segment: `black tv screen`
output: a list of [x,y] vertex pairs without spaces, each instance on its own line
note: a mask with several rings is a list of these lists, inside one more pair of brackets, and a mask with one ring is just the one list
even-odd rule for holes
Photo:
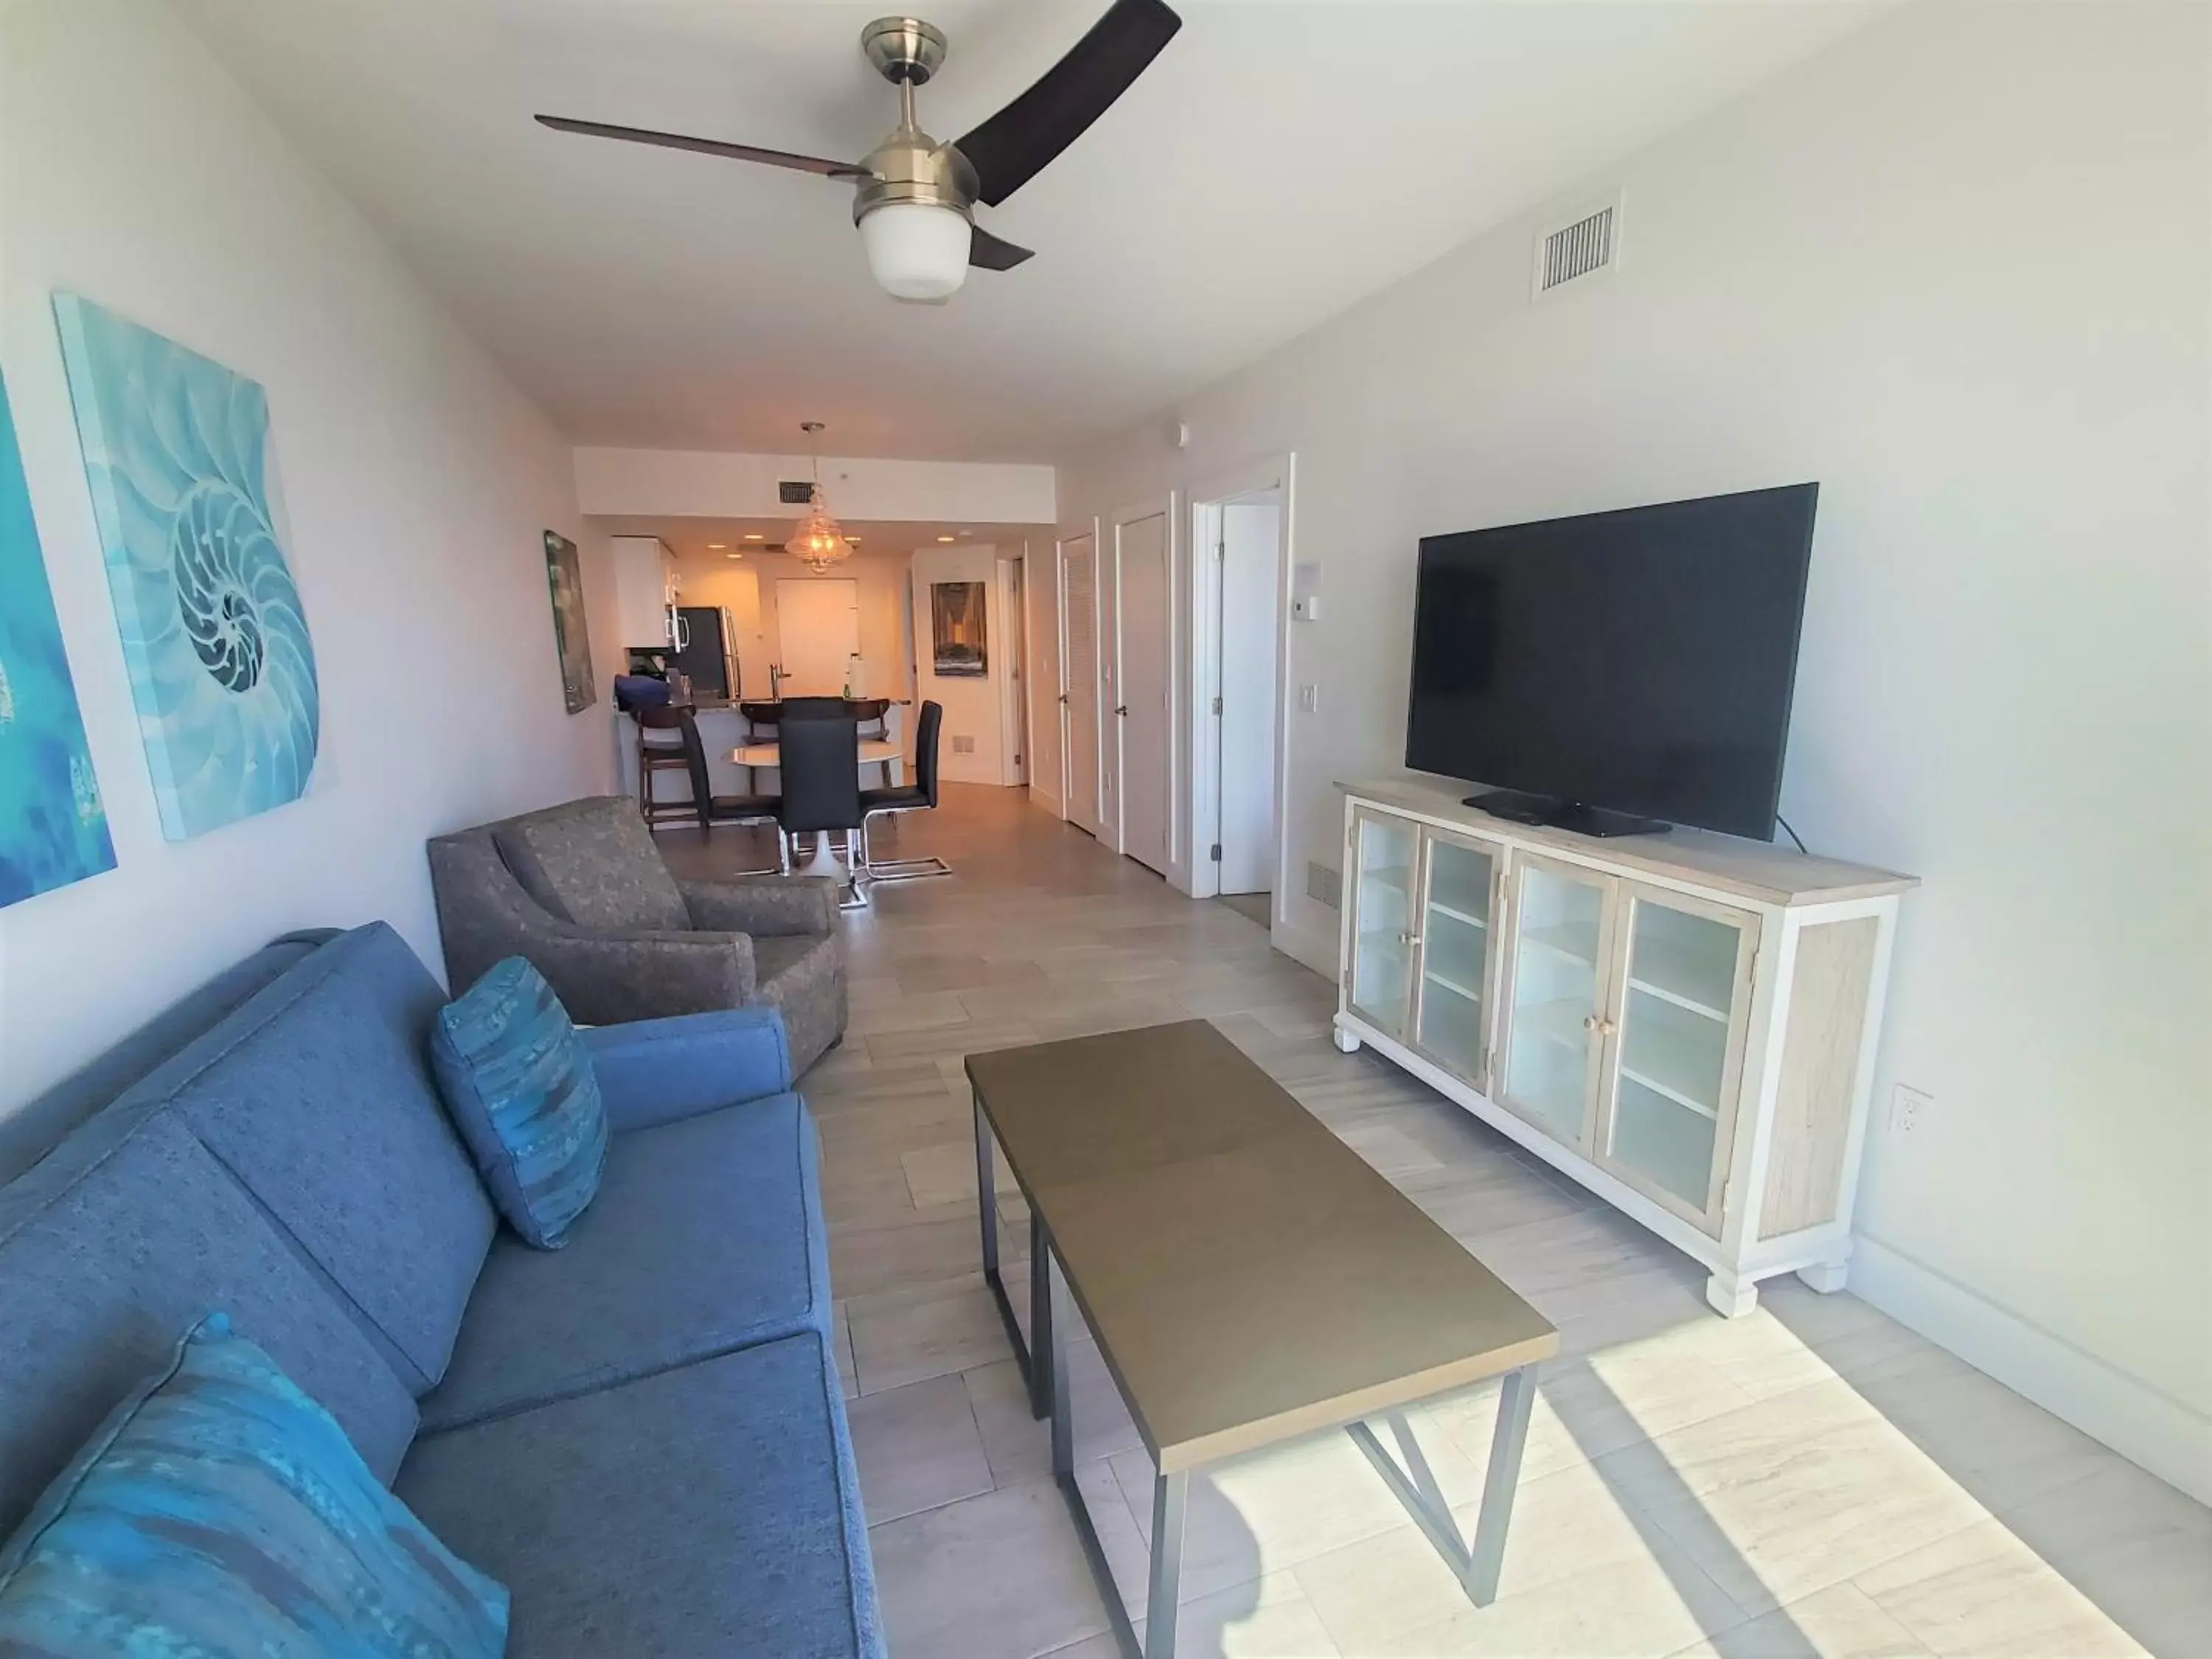
[[1819,486],[1811,483],[1424,538],[1420,549],[1406,764],[1410,768],[1595,808],[1771,840],[1778,803]]

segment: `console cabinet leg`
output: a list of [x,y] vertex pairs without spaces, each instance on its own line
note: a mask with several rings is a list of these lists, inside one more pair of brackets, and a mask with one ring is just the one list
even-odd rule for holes
[[1339,1051],[1347,1054],[1356,1053],[1363,1047],[1360,1037],[1340,1025],[1333,1026],[1332,1034],[1334,1045]]
[[1833,1294],[1846,1289],[1848,1272],[1848,1256],[1819,1263],[1798,1270],[1797,1276],[1808,1287],[1821,1294]]
[[1725,1317],[1738,1317],[1752,1312],[1758,1303],[1756,1281],[1717,1269],[1708,1279],[1705,1292],[1707,1302]]

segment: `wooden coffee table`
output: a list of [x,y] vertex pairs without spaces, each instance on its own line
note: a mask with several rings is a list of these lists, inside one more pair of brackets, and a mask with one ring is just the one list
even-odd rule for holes
[[[1553,1327],[1205,1021],[1193,1021],[971,1055],[983,1265],[1039,1417],[1051,1417],[1053,1464],[1123,1650],[1133,1659],[1168,1659],[1174,1649],[1187,1480],[1189,1470],[1326,1428],[1345,1426],[1480,1606],[1493,1600],[1540,1362],[1559,1348]],[[1146,1636],[1139,1645],[1074,1477],[1066,1338],[1079,1311],[1155,1463]],[[1466,1542],[1401,1412],[1406,1405],[1502,1374],[1503,1393],[1473,1544]],[[1030,1341],[1025,1343],[1000,1273],[992,1148],[994,1137],[1031,1211]],[[1369,1419],[1386,1423],[1405,1462],[1388,1450]]]

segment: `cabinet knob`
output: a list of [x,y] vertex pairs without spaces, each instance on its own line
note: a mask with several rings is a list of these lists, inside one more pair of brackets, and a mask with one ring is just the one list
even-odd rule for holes
[[1595,1012],[1586,1016],[1583,1023],[1585,1030],[1598,1035],[1610,1036],[1618,1030],[1618,1023]]
[[1423,942],[1420,935],[1402,930],[1398,935],[1398,940],[1402,945],[1417,946]]

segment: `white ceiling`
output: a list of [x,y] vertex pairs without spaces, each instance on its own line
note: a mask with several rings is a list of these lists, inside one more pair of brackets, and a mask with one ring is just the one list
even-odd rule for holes
[[[1187,26],[1134,89],[1054,166],[982,222],[1039,254],[1013,273],[978,272],[946,307],[900,306],[872,286],[849,217],[849,190],[813,176],[552,133],[530,121],[540,110],[855,159],[895,123],[896,95],[860,58],[857,32],[881,4],[793,0],[176,0],[273,115],[364,209],[572,441],[609,445],[789,452],[800,419],[825,419],[842,454],[1045,461],[1172,403],[1470,237],[1865,23],[1882,8],[1846,0],[1182,0]],[[926,13],[951,36],[950,61],[921,97],[924,127],[955,137],[1018,93],[1085,29],[1105,0],[930,0]]]

